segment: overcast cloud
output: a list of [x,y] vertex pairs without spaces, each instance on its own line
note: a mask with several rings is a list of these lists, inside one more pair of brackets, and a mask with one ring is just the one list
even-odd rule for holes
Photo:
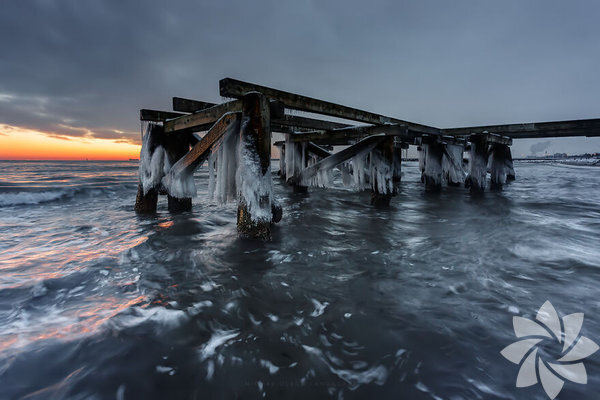
[[[35,129],[59,135],[139,139],[139,108],[170,109],[172,95],[219,102],[218,80],[227,76],[275,87],[439,127],[588,118],[600,117],[600,3],[589,1],[339,1],[159,1],[32,1],[4,0],[0,13],[0,123]],[[552,139],[549,152],[600,151],[599,139]],[[528,154],[532,142],[522,141],[515,150]]]

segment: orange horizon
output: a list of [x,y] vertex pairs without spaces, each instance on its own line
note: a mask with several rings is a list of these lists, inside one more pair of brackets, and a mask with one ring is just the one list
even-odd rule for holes
[[61,160],[68,161],[84,160],[93,161],[119,161],[133,159],[139,159],[141,146],[115,139],[102,139],[87,137],[79,137],[51,134],[29,129],[12,126],[5,124],[0,124],[0,160],[7,161],[57,161]]

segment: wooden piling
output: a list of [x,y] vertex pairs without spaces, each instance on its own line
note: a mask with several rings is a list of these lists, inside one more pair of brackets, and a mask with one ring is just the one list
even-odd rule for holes
[[[171,135],[167,141],[165,141],[165,149],[166,155],[171,166],[173,166],[189,152],[190,148],[190,134],[181,134],[179,135]],[[184,197],[180,198],[175,196],[170,193],[167,193],[168,199],[168,210],[171,212],[191,211],[192,207],[192,199],[189,197]]]
[[[146,170],[143,169],[151,166],[142,164],[140,167],[140,172],[138,188],[134,210],[138,213],[155,213],[157,208],[158,194],[160,186],[160,179],[162,176],[162,171],[160,171],[161,175],[155,177],[152,175],[154,171]],[[149,163],[156,151],[163,152],[162,146],[164,138],[164,130],[162,126],[153,124],[149,125],[144,137],[141,151],[142,155],[141,160]],[[142,180],[143,178],[147,185],[151,184],[153,186],[144,188]],[[156,182],[149,183],[152,179]]]
[[488,149],[488,144],[486,140],[482,138],[475,138],[471,137],[471,147],[469,161],[469,172],[465,181],[465,187],[470,188],[470,192],[481,192],[485,190],[487,177]]
[[389,206],[390,200],[394,193],[393,184],[394,158],[394,136],[386,136],[375,148],[371,153],[371,162],[376,162],[375,166],[370,169],[372,170],[371,183],[372,188],[371,195],[371,204],[377,207],[385,207]]
[[437,191],[441,189],[442,183],[442,160],[444,152],[444,145],[432,137],[427,143],[423,145],[425,149],[425,159],[424,172],[423,174],[426,190]]
[[393,152],[393,167],[392,178],[393,182],[397,183],[401,181],[402,172],[401,171],[402,148],[403,147],[394,147]]
[[465,173],[463,167],[463,154],[464,148],[462,144],[448,144],[450,143],[444,145],[444,154],[442,163],[443,177],[446,181],[448,186],[459,186],[463,184],[465,179]]
[[237,224],[238,232],[246,237],[267,240],[271,238],[271,224],[273,217],[272,185],[270,164],[271,144],[270,118],[269,103],[265,96],[256,92],[250,92],[242,97],[242,121],[240,131],[240,154],[238,174],[240,181],[238,189],[238,201]]
[[292,185],[294,193],[303,193],[307,192],[307,186],[302,185],[300,177],[303,169],[305,168],[305,163],[307,158],[305,153],[306,149],[302,142],[294,142],[291,134],[286,134],[286,141],[285,145],[286,149],[285,153],[286,157],[285,163],[286,167],[286,181]]
[[503,185],[507,182],[507,178],[510,173],[508,163],[511,156],[510,153],[510,149],[507,145],[495,143],[491,145],[490,158],[490,185],[492,189],[502,189]]

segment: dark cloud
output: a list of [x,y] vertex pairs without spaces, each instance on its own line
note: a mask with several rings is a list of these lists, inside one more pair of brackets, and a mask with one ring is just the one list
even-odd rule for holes
[[534,144],[530,146],[530,151],[532,155],[543,152],[551,147],[552,143],[549,141],[545,141],[543,142],[539,142]]
[[[441,127],[598,117],[600,46],[599,4],[586,1],[481,2],[403,1],[344,2],[296,1],[230,1],[226,2],[152,1],[87,2],[68,0],[54,2],[29,0],[3,2],[0,17],[0,122],[66,136],[100,137],[135,141],[139,139],[138,109],[145,108],[169,109],[172,95],[219,102],[218,79],[228,76],[272,86]],[[582,139],[570,139],[572,143],[583,143]],[[590,141],[580,147],[588,149]]]

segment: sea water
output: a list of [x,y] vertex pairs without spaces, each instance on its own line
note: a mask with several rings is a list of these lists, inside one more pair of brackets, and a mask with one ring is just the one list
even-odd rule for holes
[[[582,334],[600,344],[600,168],[515,162],[517,179],[500,190],[472,196],[466,188],[447,187],[439,193],[424,192],[417,163],[403,162],[404,175],[389,209],[376,209],[369,205],[370,193],[337,188],[310,188],[308,194],[295,194],[273,174],[273,194],[283,207],[283,220],[273,228],[273,241],[261,242],[240,239],[236,232],[236,204],[220,205],[208,196],[208,170],[199,168],[195,181],[199,193],[191,212],[170,215],[162,196],[155,216],[137,216],[133,210],[138,180],[138,162],[0,162],[0,399],[277,398],[544,399],[546,395],[539,384],[526,388],[514,387],[519,369],[499,353],[516,339],[512,322],[514,315],[534,319],[543,302],[550,301],[561,316],[584,312]],[[596,399],[600,388],[600,353],[584,360],[588,379],[585,385],[566,381],[559,398]],[[539,352],[551,362],[551,342]]]

